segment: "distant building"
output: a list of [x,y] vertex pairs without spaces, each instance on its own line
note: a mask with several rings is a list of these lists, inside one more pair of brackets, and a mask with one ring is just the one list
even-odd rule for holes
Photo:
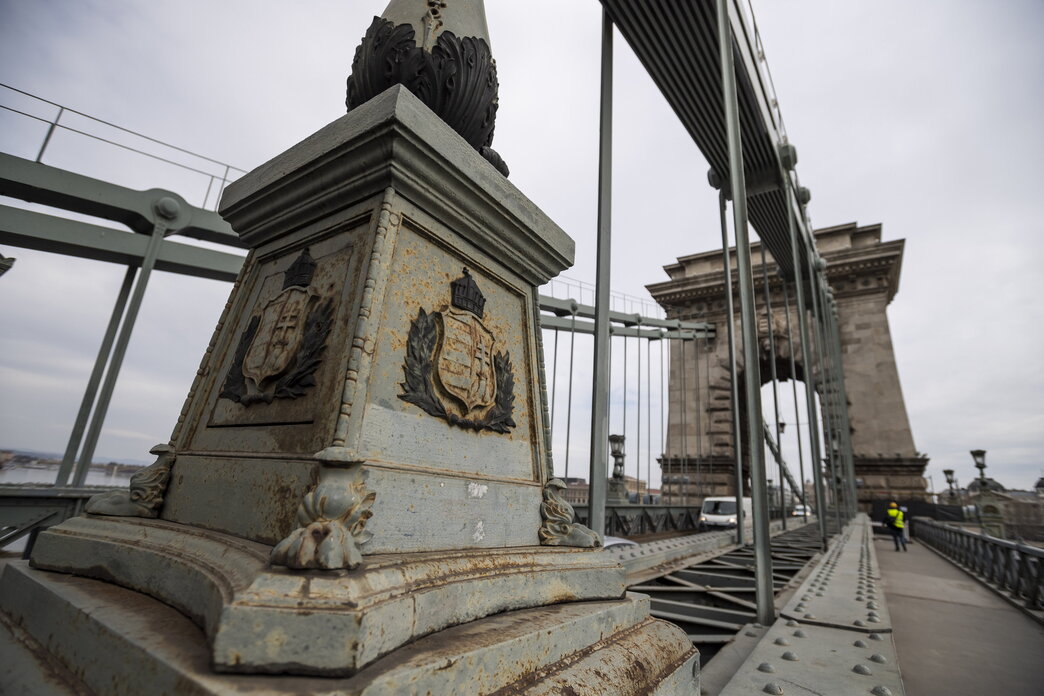
[[[1044,541],[1044,483],[1044,479],[1039,480],[1033,491],[1009,490],[992,478],[985,478],[985,487],[978,478],[973,481],[967,487],[967,499],[970,504],[980,507],[980,516],[999,515],[1003,522],[1003,535],[1009,539],[1023,539],[1029,541]],[[983,487],[987,493],[982,493]]]
[[[563,479],[567,485],[564,494],[565,500],[572,505],[587,505],[589,498],[589,486],[586,479],[570,477]],[[625,484],[631,502],[635,502],[640,495],[643,499],[650,492],[646,481],[637,479],[629,476],[624,476]],[[655,491],[658,497],[659,491]]]
[[589,494],[589,486],[585,478],[580,478],[570,477],[563,479],[567,486],[564,492],[565,501],[573,505],[587,505]]

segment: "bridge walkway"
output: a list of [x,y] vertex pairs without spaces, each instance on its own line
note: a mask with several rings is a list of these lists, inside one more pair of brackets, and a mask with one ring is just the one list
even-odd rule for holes
[[893,551],[891,538],[878,536],[875,544],[883,587],[893,626],[893,637],[907,696],[932,696],[936,694],[971,695],[1040,696],[1044,690],[1044,628],[949,561],[915,540],[906,554]]

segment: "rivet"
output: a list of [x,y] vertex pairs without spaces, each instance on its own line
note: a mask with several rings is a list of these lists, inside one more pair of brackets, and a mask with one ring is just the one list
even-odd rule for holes
[[777,696],[782,696],[784,692],[781,687],[777,684],[773,683],[769,683],[764,686],[763,693],[771,694]]
[[871,623],[880,623],[880,621],[879,617],[875,616],[870,616],[867,620]]
[[874,610],[878,609],[878,604],[874,601],[869,601],[867,605],[868,608]]
[[770,664],[766,662],[762,662],[764,663],[759,664],[757,668],[758,671],[766,673],[774,673],[774,667]]
[[882,685],[878,685],[873,688],[870,692],[875,696],[892,696],[891,690],[887,687]]
[[881,635],[877,633],[870,633],[868,637],[872,640],[876,640],[879,641],[883,640],[883,639]]
[[878,653],[874,653],[869,659],[874,662],[878,663],[882,663],[882,664],[887,662],[886,658],[882,655]]
[[805,619],[815,620],[816,616],[810,613],[806,613],[804,616]]
[[791,644],[785,638],[781,637],[774,639],[774,644],[782,646],[785,646]]
[[856,640],[853,644],[855,647],[860,648],[867,648],[868,644],[864,641],[860,639],[861,640]]
[[796,620],[790,619],[791,620],[787,620],[786,625],[787,626],[791,627],[796,626],[800,625],[799,624]]
[[870,676],[872,673],[868,666],[862,664],[858,664],[853,667],[852,671],[858,674]]
[[853,622],[853,626],[854,625],[858,627],[865,627],[866,623],[861,620],[857,620]]
[[801,629],[797,629],[799,630],[794,631],[793,635],[796,637],[803,638],[807,637],[807,636],[806,632]]
[[793,651],[787,651],[781,655],[782,659],[790,661],[798,661],[798,657]]
[[869,611],[868,614],[869,617],[875,617],[873,618],[879,617],[879,614],[877,612],[873,611]]
[[757,637],[758,633],[757,632],[752,630],[745,631],[745,635],[749,637]]

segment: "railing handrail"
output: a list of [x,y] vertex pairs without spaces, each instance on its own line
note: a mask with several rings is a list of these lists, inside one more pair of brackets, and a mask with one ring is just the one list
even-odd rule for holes
[[1011,540],[999,538],[988,534],[984,531],[974,532],[928,518],[918,517],[912,520],[918,525],[925,524],[979,540],[983,540],[1001,547],[1027,553],[1037,558],[1044,559],[1044,548],[1034,546]]

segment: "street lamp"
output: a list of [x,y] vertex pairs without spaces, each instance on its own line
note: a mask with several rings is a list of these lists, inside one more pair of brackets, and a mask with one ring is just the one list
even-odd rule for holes
[[979,469],[980,473],[979,477],[980,479],[980,488],[985,485],[985,476],[984,471],[986,467],[985,458],[986,450],[973,450],[969,452],[972,456],[975,463],[975,467]]
[[983,497],[987,490],[985,472],[985,450],[972,450],[970,452],[975,463],[975,467],[979,469],[979,499],[975,502],[976,514],[979,522],[980,530],[982,529],[982,519],[981,510]]
[[612,458],[614,459],[613,478],[623,479],[624,474],[623,468],[625,455],[623,449],[625,436],[612,434],[608,436]]

